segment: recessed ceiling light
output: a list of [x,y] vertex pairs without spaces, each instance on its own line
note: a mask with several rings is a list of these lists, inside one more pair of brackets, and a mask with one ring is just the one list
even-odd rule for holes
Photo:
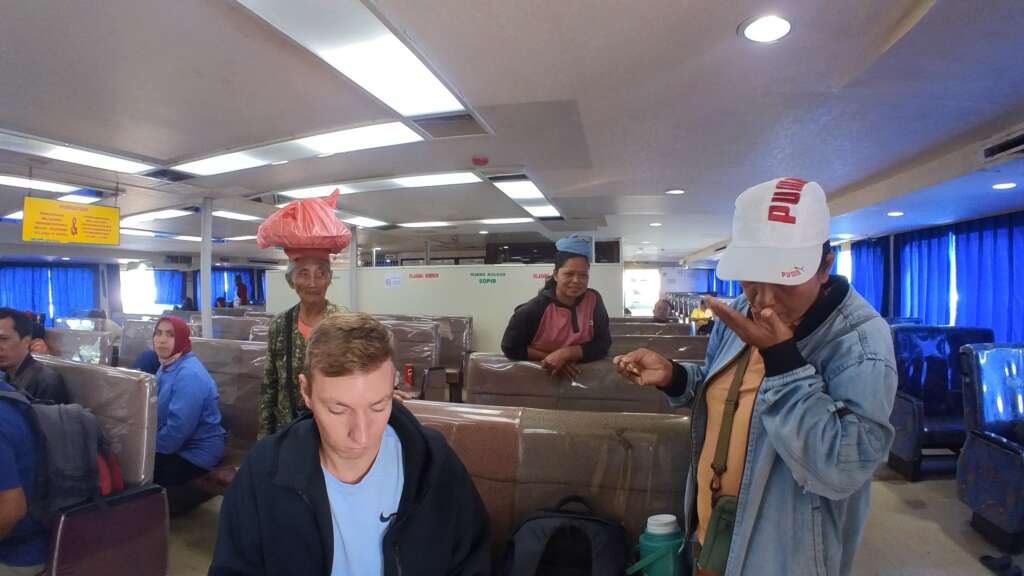
[[177,235],[170,237],[177,240],[189,241],[192,242],[202,242],[202,237],[183,235]]
[[480,234],[484,235],[489,234],[489,231],[485,230],[480,230],[479,233]]
[[849,233],[838,233],[840,234],[835,234],[835,237],[842,240],[847,240],[851,239],[855,236],[854,235]]
[[740,27],[741,32],[743,36],[752,41],[760,43],[770,43],[775,42],[787,35],[791,29],[791,25],[786,19],[773,15],[768,15],[744,22]]
[[201,176],[207,176],[236,171],[266,165],[266,161],[249,155],[243,152],[235,152],[227,154],[215,156],[174,166],[172,169]]
[[382,221],[366,217],[359,216],[357,217],[343,218],[342,220],[347,223],[362,227],[368,227],[373,228],[387,225],[387,223]]
[[480,220],[479,223],[489,225],[516,224],[533,222],[535,220],[532,218],[502,218],[500,219],[488,219]]
[[16,220],[22,220],[23,218],[23,211],[18,211],[10,214],[9,214],[3,218],[5,219]]
[[429,221],[425,222],[416,222],[399,224],[399,226],[407,228],[418,228],[439,227],[443,227],[451,225],[447,222],[435,221]]
[[326,153],[322,154],[319,154],[315,157],[320,158],[326,158],[330,157],[334,155],[334,153]]
[[69,257],[61,257],[60,260],[63,261],[69,261],[72,259]]
[[244,235],[242,236],[238,236],[225,238],[225,240],[230,241],[248,241],[257,239],[257,236],[251,235]]
[[556,208],[549,204],[542,204],[538,205],[521,206],[533,216],[537,218],[559,217],[561,215]]
[[7,175],[0,175],[0,185],[19,188],[59,193],[68,193],[79,189],[80,187],[59,183]]
[[331,154],[390,146],[421,141],[422,137],[401,122],[387,123],[348,129],[299,139],[294,142],[308,148],[318,154]]
[[127,264],[141,261],[141,259],[127,258],[117,258],[117,262],[123,264]]
[[91,196],[76,194],[68,194],[58,198],[59,201],[81,204],[92,204],[102,200],[102,198],[98,196]]
[[451,172],[453,173],[431,174],[399,177],[395,178],[382,178],[327,184],[279,192],[278,194],[292,198],[304,198],[329,196],[336,187],[341,195],[402,188],[412,188],[475,183],[482,181],[474,172]]
[[651,227],[661,227],[663,223],[659,222],[652,222],[648,225]]
[[889,211],[891,212],[887,212],[887,216],[892,217],[901,217],[905,215],[905,213],[901,211]]
[[282,10],[277,0],[240,0],[243,5],[325,61],[374,96],[404,116],[416,116],[460,111],[465,108],[459,101],[417,56],[368,8],[361,2],[351,0],[331,3],[297,2],[289,5],[287,10]]
[[36,138],[8,133],[0,133],[0,148],[14,151],[112,171],[134,174],[151,170],[156,166],[111,155],[99,153],[52,143]]
[[289,161],[287,160],[283,160],[279,161],[273,162],[270,164],[274,166],[283,165],[289,163]]
[[511,199],[516,201],[525,200],[541,199],[545,196],[531,180],[515,180],[513,181],[498,181],[492,183],[497,187]]
[[[301,199],[323,197],[329,196],[336,188],[341,195],[353,193],[354,191],[343,185],[339,184],[323,185],[285,191],[280,193],[281,195],[295,199]],[[278,207],[282,207],[288,203],[278,205]]]
[[235,212],[218,210],[212,212],[212,216],[228,219],[244,221],[255,221],[262,220],[265,218],[262,217],[239,213]]
[[680,195],[685,194],[685,190],[681,189],[670,189],[665,191],[665,193],[671,195]]
[[646,245],[648,245],[652,243],[649,241],[641,241],[641,244]]
[[131,224],[143,222],[187,216],[193,214],[193,212],[175,209],[169,209],[167,210],[162,210],[128,216],[122,219],[121,224]]
[[481,182],[481,180],[474,172],[454,172],[452,173],[430,174],[425,175],[394,178],[393,181],[398,187],[424,187],[463,184]]
[[1000,190],[1007,190],[1015,188],[1018,185],[1014,182],[1006,182],[1004,183],[999,183],[992,186],[993,189]]
[[121,228],[119,232],[123,235],[143,237],[149,237],[151,238],[157,236],[154,232],[135,229],[127,228]]

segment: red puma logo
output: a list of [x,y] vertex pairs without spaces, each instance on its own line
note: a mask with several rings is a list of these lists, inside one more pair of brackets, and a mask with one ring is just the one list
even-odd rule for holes
[[783,278],[793,278],[801,276],[804,272],[805,268],[801,266],[795,266],[792,270],[780,272]]
[[771,199],[772,204],[768,208],[768,220],[788,224],[795,224],[797,220],[790,212],[790,206],[799,204],[801,197],[801,192],[808,182],[797,178],[786,178],[779,181],[776,185],[776,190]]

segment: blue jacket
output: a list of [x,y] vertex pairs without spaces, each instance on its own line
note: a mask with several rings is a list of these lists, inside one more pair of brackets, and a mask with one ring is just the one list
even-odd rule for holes
[[[754,574],[849,575],[868,512],[871,476],[886,456],[894,435],[889,420],[897,385],[892,339],[887,323],[840,277],[833,277],[826,286],[826,292],[810,309],[791,340],[761,351],[767,370],[754,404],[734,530],[725,576]],[[692,405],[692,462],[685,490],[685,525],[690,535],[696,520],[694,470],[705,441],[707,407],[702,397],[704,384],[736,358],[745,344],[720,321],[711,333],[705,364],[677,364],[669,393],[675,406]],[[742,295],[733,306],[746,314],[749,304]]]
[[176,454],[201,468],[209,470],[218,464],[224,453],[225,441],[225,432],[222,427],[216,385],[203,365],[193,353],[188,352],[169,366],[163,366],[157,371],[158,403],[156,452],[166,454]]

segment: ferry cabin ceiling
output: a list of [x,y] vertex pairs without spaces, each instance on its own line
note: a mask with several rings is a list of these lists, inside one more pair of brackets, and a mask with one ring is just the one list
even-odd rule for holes
[[[274,193],[329,184],[451,172],[526,173],[564,220],[485,225],[478,220],[532,217],[490,182],[376,190],[343,195],[338,206],[348,214],[395,224],[426,221],[462,223],[456,226],[358,231],[360,246],[394,252],[420,250],[427,239],[438,249],[482,251],[486,241],[543,241],[571,231],[595,232],[598,239],[623,239],[623,260],[670,261],[699,257],[728,238],[733,199],[746,186],[783,173],[815,178],[830,195],[836,219],[833,232],[866,236],[1020,208],[1020,191],[994,192],[991,183],[1022,177],[1016,163],[982,164],[978,143],[1024,121],[1024,70],[1008,57],[1024,45],[1018,32],[1024,19],[1015,0],[978,3],[875,0],[837,4],[826,11],[810,0],[778,2],[772,8],[792,22],[793,32],[775,45],[758,45],[735,34],[737,24],[759,13],[757,2],[721,2],[690,9],[670,1],[594,7],[589,3],[411,2],[379,0],[372,11],[421,57],[485,133],[458,137],[435,137],[355,83],[310,50],[308,22],[277,21],[262,2],[133,2],[112,0],[95,7],[29,1],[6,7],[1,29],[0,129],[105,153],[163,168],[349,128],[401,122],[422,141],[272,164],[170,182],[0,149],[0,173],[98,189],[128,217],[157,210],[195,207],[210,196],[216,209],[265,218],[286,198]],[[124,235],[121,251],[198,254],[199,242]],[[213,245],[214,258],[283,260],[283,254],[242,239]],[[138,229],[185,237],[201,236],[199,215],[140,223]],[[214,218],[214,238],[243,238],[254,235],[259,222]],[[0,250],[5,254],[47,252],[20,242],[19,224],[0,223]],[[0,186],[0,217],[19,211],[25,189]],[[294,11],[315,15],[319,2],[291,2]],[[489,158],[485,168],[472,165],[474,155]],[[892,209],[906,212],[905,218],[883,218]],[[114,257],[119,251],[86,250]]]

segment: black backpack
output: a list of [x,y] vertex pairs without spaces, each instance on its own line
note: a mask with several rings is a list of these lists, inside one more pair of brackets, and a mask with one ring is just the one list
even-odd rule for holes
[[[552,509],[543,509],[536,512],[520,525],[510,538],[506,552],[504,570],[505,576],[620,576],[625,572],[628,554],[627,536],[621,524],[595,515],[591,506],[581,496],[570,496],[563,499]],[[580,504],[586,512],[565,511],[566,506],[572,503]]]
[[32,498],[29,504],[29,515],[46,526],[60,509],[89,500],[99,502],[101,498],[124,489],[120,467],[93,413],[88,409],[76,404],[53,404],[35,400],[20,392],[0,390],[0,400],[12,401],[27,407],[27,413],[36,439],[35,478]]

